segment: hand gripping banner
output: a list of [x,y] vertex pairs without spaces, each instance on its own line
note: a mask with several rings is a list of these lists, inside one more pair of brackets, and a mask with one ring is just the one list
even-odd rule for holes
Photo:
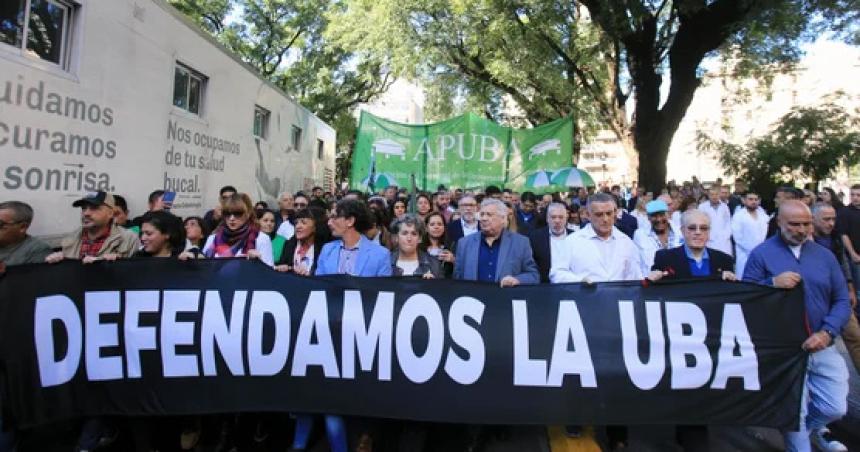
[[257,411],[310,412],[448,422],[514,424],[725,424],[796,427],[807,356],[799,347],[805,338],[802,290],[785,291],[743,283],[703,280],[645,286],[637,282],[524,286],[507,289],[475,282],[337,277],[304,278],[275,272],[257,262],[242,260],[179,261],[152,259],[84,264],[73,262],[12,267],[0,280],[0,350],[4,423],[28,426],[74,417],[104,415],[169,415]]

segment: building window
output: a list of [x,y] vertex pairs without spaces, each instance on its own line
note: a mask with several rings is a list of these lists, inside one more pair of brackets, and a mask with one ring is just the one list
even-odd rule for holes
[[317,156],[319,160],[322,160],[324,155],[324,141],[320,139],[317,139]]
[[292,148],[297,152],[301,151],[302,134],[302,130],[300,127],[293,125],[292,128],[291,140]]
[[175,70],[173,104],[177,107],[192,113],[199,115],[201,110],[202,100],[205,91],[205,87],[207,78],[198,72],[184,65],[177,63]]
[[74,8],[73,4],[59,0],[4,0],[0,5],[0,43],[18,48],[26,55],[32,56],[58,65],[66,69],[69,52]]
[[270,113],[268,110],[259,106],[255,106],[253,128],[253,133],[255,137],[267,140],[268,136]]

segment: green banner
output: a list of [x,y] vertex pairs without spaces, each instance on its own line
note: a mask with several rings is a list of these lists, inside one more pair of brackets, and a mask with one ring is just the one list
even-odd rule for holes
[[519,190],[541,191],[541,187],[547,187],[543,180],[546,174],[571,165],[573,124],[571,118],[564,118],[530,129],[516,129],[505,127],[470,113],[433,124],[413,125],[393,122],[362,111],[352,161],[350,189],[367,190],[372,176],[376,191],[391,185],[411,187],[410,177],[414,174],[419,190],[435,190],[440,183],[448,187],[469,189],[493,185]]

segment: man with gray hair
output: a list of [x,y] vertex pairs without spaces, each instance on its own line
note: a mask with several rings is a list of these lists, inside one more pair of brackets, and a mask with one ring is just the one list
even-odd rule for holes
[[28,204],[17,201],[0,202],[0,265],[10,266],[31,263],[42,263],[52,251],[50,247],[42,241],[26,233],[33,220],[33,209]]
[[614,226],[618,207],[615,199],[611,194],[597,193],[589,197],[587,207],[590,223],[575,233],[567,237],[558,255],[553,257],[549,278],[554,283],[579,282],[598,282],[620,280],[637,280],[643,278],[640,257],[637,247],[630,238]]
[[508,209],[502,201],[490,197],[481,203],[480,216],[481,231],[463,238],[458,241],[454,271],[454,279],[493,282],[498,283],[502,287],[512,287],[521,284],[537,284],[539,280],[538,270],[533,258],[531,247],[527,238],[508,230]]
[[534,258],[538,267],[541,281],[543,284],[549,282],[549,274],[552,262],[552,258],[560,254],[564,248],[565,240],[570,233],[567,227],[568,215],[567,207],[561,203],[555,202],[548,205],[546,209],[546,226],[537,229],[531,232],[529,237],[534,254]]

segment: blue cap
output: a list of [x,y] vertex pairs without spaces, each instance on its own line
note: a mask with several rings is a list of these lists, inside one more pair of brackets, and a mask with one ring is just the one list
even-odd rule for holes
[[668,206],[665,201],[659,200],[654,200],[649,202],[646,206],[646,210],[649,215],[662,212],[668,212]]

